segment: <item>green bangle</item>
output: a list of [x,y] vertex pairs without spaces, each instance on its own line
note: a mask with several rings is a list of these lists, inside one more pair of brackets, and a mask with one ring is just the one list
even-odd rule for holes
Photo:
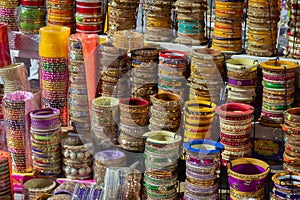
[[153,182],[157,184],[174,184],[174,186],[177,182],[177,176],[173,177],[175,178],[167,179],[159,179],[153,178],[148,176],[146,172],[144,175],[144,180],[148,182]]
[[287,109],[292,107],[292,104],[288,105],[275,105],[264,103],[263,104],[263,108],[267,109],[268,110],[283,111]]
[[278,89],[284,89],[285,87],[285,85],[281,84],[276,84],[268,82],[263,81],[263,86],[267,88]]
[[159,192],[163,192],[161,193],[165,192],[170,191],[175,189],[175,185],[167,186],[163,185],[159,186],[155,186],[151,185],[148,183],[144,182],[144,187],[148,190]]
[[155,194],[146,190],[146,195],[151,198],[158,199],[168,199],[172,197],[176,197],[177,195],[177,193],[175,192],[171,194]]
[[46,17],[46,12],[45,8],[41,7],[37,8],[31,7],[33,8],[29,7],[25,7],[21,6],[20,9],[20,18],[23,19],[35,20],[39,18],[41,18],[41,19]]
[[152,162],[157,163],[172,163],[176,161],[177,161],[178,157],[176,156],[166,158],[162,158],[151,156],[152,155],[147,155],[147,153],[144,153],[144,155],[145,159],[146,159]]

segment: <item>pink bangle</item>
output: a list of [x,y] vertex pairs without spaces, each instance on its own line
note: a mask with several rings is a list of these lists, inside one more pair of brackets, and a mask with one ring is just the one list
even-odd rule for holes
[[216,108],[216,113],[217,113],[221,116],[232,116],[237,117],[244,116],[252,116],[253,112],[254,112],[254,108],[251,106],[246,104],[240,103],[229,103],[221,105]]
[[188,55],[187,52],[174,50],[162,50],[159,55],[160,57],[172,59],[183,59]]

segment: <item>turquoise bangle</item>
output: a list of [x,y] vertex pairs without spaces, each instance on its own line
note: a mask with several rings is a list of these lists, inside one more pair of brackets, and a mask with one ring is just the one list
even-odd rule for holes
[[205,21],[203,20],[178,20],[178,23],[191,23],[189,24],[196,23],[205,23]]
[[197,24],[179,23],[178,22],[179,28],[180,29],[189,30],[193,31],[196,30],[200,30],[204,29],[204,25],[200,25],[199,23]]
[[184,29],[184,30],[179,28],[178,31],[179,33],[186,34],[193,34],[204,33],[204,30],[196,29],[192,30],[188,30]]

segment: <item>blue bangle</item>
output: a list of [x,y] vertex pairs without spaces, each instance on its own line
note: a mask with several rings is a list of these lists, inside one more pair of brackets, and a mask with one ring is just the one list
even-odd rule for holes
[[194,24],[182,23],[177,24],[179,25],[179,29],[189,30],[193,31],[194,30],[200,30],[204,29],[204,26],[202,26],[198,24]]
[[[218,142],[210,140],[192,140],[192,141],[184,143],[184,148],[188,151],[195,152],[193,153],[210,154],[214,154],[218,153],[222,150],[224,149],[224,145]],[[210,145],[215,148],[210,150],[206,149],[199,149],[191,147],[194,145],[197,145],[200,144]]]
[[281,198],[288,199],[286,198],[291,199],[300,199],[300,194],[298,193],[299,194],[291,193],[284,193],[275,189],[274,192],[274,194],[280,197]]

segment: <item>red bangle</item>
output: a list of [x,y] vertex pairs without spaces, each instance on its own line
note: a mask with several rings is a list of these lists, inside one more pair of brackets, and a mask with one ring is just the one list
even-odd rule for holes
[[160,57],[174,59],[185,59],[185,58],[188,54],[187,52],[175,50],[162,50],[159,55]]
[[44,0],[21,0],[21,5],[24,6],[30,6],[37,7],[44,6],[45,4]]
[[232,121],[242,121],[252,118],[252,116],[251,115],[247,116],[232,117],[230,116],[220,116],[222,115],[218,116],[222,119]]
[[62,15],[69,16],[73,15],[73,11],[61,11],[53,9],[49,9],[49,13],[53,14],[54,15],[59,14],[57,15]]
[[234,147],[243,146],[250,143],[250,139],[247,140],[242,142],[229,142],[225,140],[222,140],[221,138],[220,143],[225,145]]
[[89,7],[99,7],[103,4],[100,2],[84,2],[76,1],[76,5],[78,6]]
[[82,14],[97,14],[101,13],[101,6],[96,7],[92,7],[78,6],[77,4],[76,8],[76,12]]
[[82,25],[77,23],[76,25],[76,29],[83,31],[96,31],[101,30],[101,24],[91,25]]
[[242,134],[241,135],[237,134],[228,134],[221,132],[220,131],[220,136],[228,139],[243,139],[248,138],[250,137],[250,133]]
[[248,116],[253,114],[254,110],[255,109],[251,106],[247,104],[239,103],[229,103],[221,105],[216,108],[216,113],[217,113],[222,116]]

